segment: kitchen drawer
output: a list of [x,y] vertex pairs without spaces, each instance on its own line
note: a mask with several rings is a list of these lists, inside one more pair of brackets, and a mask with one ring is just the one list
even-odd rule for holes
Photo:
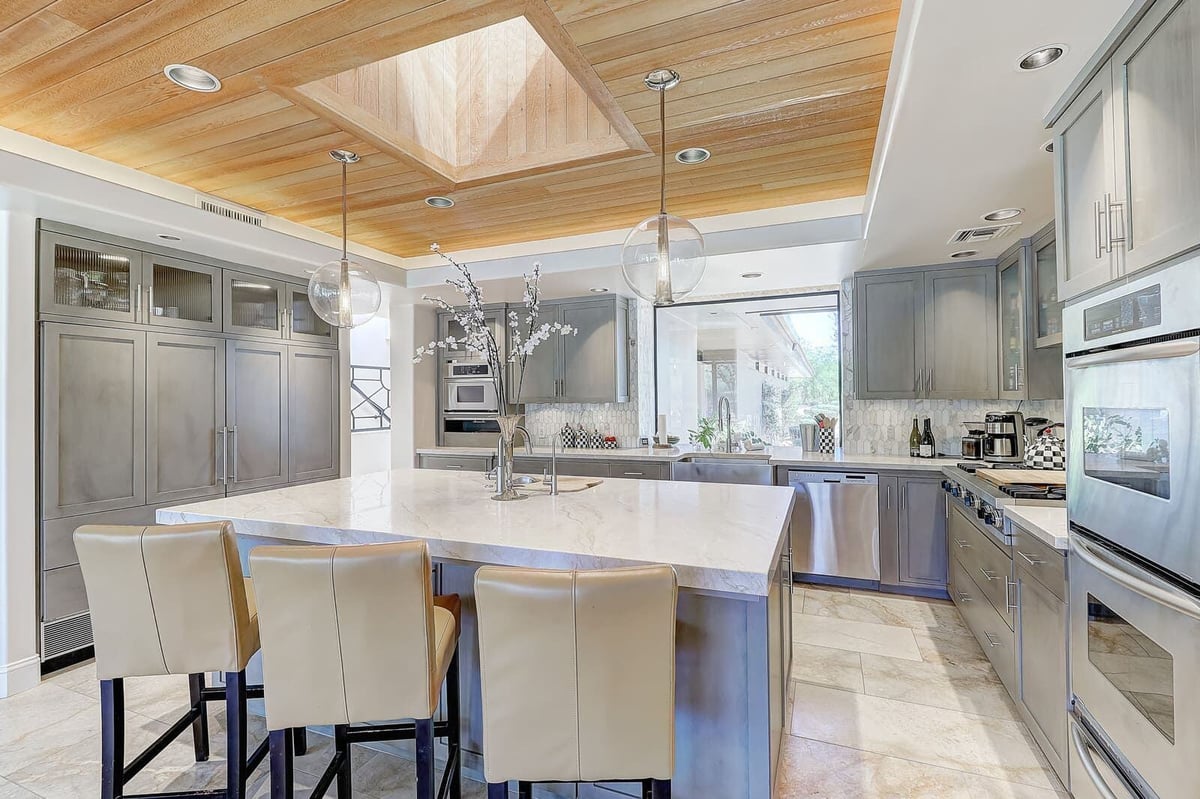
[[1061,600],[1067,601],[1067,556],[1013,522],[1011,526],[1013,537],[1013,561],[1015,565],[1042,585]]
[[987,599],[1011,630],[1015,626],[1012,611],[1013,601],[1012,561],[1008,553],[998,545],[966,515],[968,511],[958,506],[951,506],[952,510],[949,522],[950,547],[955,557],[964,569],[980,587]]
[[662,462],[630,461],[608,461],[608,477],[650,480],[670,480],[670,464]]
[[434,455],[420,454],[418,458],[418,467],[424,469],[453,470],[485,472],[491,469],[493,459],[489,456],[451,455]]
[[[549,471],[551,460],[548,458],[529,456],[514,456],[514,473],[521,474],[540,476]],[[561,472],[561,460],[560,462],[560,474]]]
[[559,475],[591,477],[609,477],[609,461],[600,459],[573,459],[559,458],[557,467]]
[[964,619],[965,623],[975,636],[1002,681],[1013,696],[1018,695],[1015,635],[1010,625],[993,606],[983,590],[968,573],[962,562],[952,558],[951,569],[951,594]]
[[80,614],[88,609],[87,597],[81,570],[78,565],[71,565],[42,572],[42,604],[41,613],[43,621],[50,621]]
[[74,531],[80,526],[89,525],[155,525],[155,513],[157,506],[141,506],[134,508],[130,508],[72,517],[42,521],[41,540],[41,569],[49,570],[78,563],[73,540]]

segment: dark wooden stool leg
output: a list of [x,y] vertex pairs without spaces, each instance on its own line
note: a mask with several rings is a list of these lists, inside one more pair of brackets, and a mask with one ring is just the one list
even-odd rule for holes
[[192,731],[195,755],[195,760],[200,763],[209,760],[210,750],[210,743],[208,721],[205,703],[201,696],[205,685],[205,675],[201,673],[189,675],[189,689],[191,705],[200,712],[192,726]]
[[226,672],[227,776],[227,799],[245,799],[248,776],[246,762],[248,756],[247,743],[247,702],[245,672]]
[[291,730],[277,730],[269,732],[270,762],[270,793],[271,799],[293,799],[294,793],[293,746],[294,742]]
[[434,799],[436,793],[433,734],[433,718],[415,720],[415,732],[417,799]]
[[449,723],[448,740],[448,753],[452,760],[452,769],[449,795],[450,799],[461,799],[461,773],[462,767],[461,744],[460,672],[459,655],[456,648],[447,672],[447,714]]
[[671,799],[671,780],[653,780],[653,799]]
[[307,754],[307,728],[301,727],[292,729],[294,738],[293,743],[295,755],[300,756]]
[[348,799],[352,796],[352,778],[351,745],[348,740],[348,725],[335,725],[335,757],[340,755],[342,759],[336,778],[336,788],[339,799],[344,796]]
[[504,782],[500,783],[487,783],[487,799],[508,799],[508,794],[507,783]]
[[642,799],[653,799],[653,780],[643,780],[641,784],[642,790]]
[[100,681],[102,728],[102,776],[101,799],[116,799],[124,793],[124,754],[125,732],[123,679]]
[[518,799],[532,799],[533,793],[532,782],[518,781]]

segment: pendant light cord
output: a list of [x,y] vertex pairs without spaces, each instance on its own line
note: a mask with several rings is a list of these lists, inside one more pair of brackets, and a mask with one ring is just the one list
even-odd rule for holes
[[347,239],[348,235],[347,228],[348,203],[347,194],[347,174],[348,164],[342,161],[342,236],[343,240],[342,255],[342,260],[346,261],[348,257],[347,250]]
[[666,215],[665,200],[665,180],[666,158],[665,110],[665,98],[666,90],[664,89],[659,91],[660,103],[660,145],[661,149],[660,158],[660,215]]

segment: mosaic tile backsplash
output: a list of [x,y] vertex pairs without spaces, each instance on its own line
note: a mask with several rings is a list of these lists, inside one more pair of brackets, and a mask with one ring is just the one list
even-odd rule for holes
[[[966,430],[960,422],[981,420],[987,411],[1010,410],[1015,403],[998,400],[855,400],[852,349],[853,315],[851,281],[844,281],[841,292],[841,321],[843,385],[843,417],[841,421],[844,451],[849,454],[906,455],[913,417],[930,418],[931,426],[939,451],[956,457],[960,452],[959,440]],[[1062,401],[1026,401],[1019,408],[1026,417],[1043,416],[1055,421],[1063,421],[1064,406]]]
[[526,406],[526,427],[537,444],[548,444],[551,436],[560,431],[565,423],[582,424],[589,433],[595,428],[603,435],[616,435],[620,447],[637,447],[640,437],[652,435],[654,426],[654,380],[652,351],[653,343],[653,305],[638,299],[631,307],[630,323],[631,341],[629,346],[630,398],[626,403],[583,404],[573,403],[551,404],[530,404]]

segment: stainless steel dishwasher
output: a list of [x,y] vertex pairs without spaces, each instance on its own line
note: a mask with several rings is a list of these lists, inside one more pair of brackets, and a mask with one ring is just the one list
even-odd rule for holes
[[788,483],[797,493],[792,516],[791,537],[793,556],[793,570],[798,578],[816,582],[833,581],[826,578],[877,584],[880,578],[878,485],[878,474],[788,470]]

